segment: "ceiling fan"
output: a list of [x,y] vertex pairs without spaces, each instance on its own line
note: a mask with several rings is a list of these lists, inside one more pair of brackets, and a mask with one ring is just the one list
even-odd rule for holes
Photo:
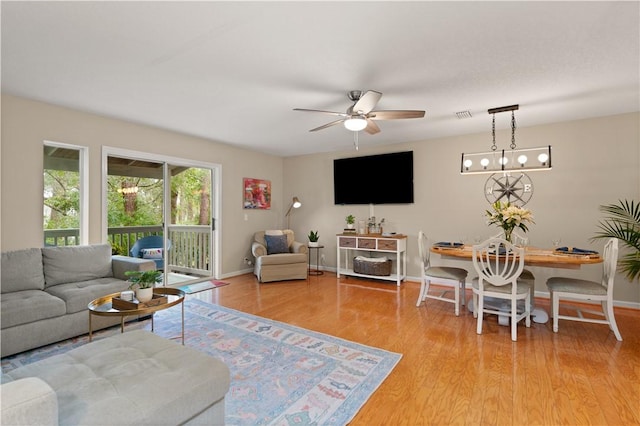
[[318,112],[338,116],[341,118],[310,130],[312,132],[320,130],[342,123],[349,130],[356,132],[363,130],[372,135],[381,132],[375,121],[380,120],[386,120],[416,118],[421,118],[425,116],[425,111],[417,110],[383,110],[375,111],[373,109],[381,98],[382,93],[371,90],[365,92],[358,90],[353,90],[348,93],[348,98],[355,103],[347,109],[345,113],[310,109],[294,108],[295,111],[312,112]]

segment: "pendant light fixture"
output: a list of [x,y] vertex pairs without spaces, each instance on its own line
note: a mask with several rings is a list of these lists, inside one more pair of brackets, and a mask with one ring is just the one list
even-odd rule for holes
[[[506,172],[517,172],[547,170],[551,169],[551,145],[534,148],[530,148],[518,149],[515,141],[515,132],[516,126],[515,111],[519,109],[519,105],[512,105],[498,108],[489,109],[488,113],[492,115],[492,133],[493,143],[489,152],[471,153],[462,153],[460,168],[460,174],[472,174]],[[511,129],[512,133],[510,146],[508,150],[497,150],[495,131],[495,113],[511,111]]]

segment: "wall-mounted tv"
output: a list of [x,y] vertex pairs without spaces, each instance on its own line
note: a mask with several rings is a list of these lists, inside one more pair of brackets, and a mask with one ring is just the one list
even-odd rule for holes
[[414,202],[413,168],[413,151],[408,151],[385,154],[338,159],[334,159],[334,200],[336,205],[349,204],[408,204]]

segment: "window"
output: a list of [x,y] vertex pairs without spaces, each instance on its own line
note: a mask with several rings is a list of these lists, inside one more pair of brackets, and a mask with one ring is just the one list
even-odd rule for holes
[[43,181],[44,185],[43,202],[43,214],[44,246],[78,245],[87,243],[87,224],[86,215],[88,210],[87,206],[86,187],[86,174],[85,169],[87,149],[83,147],[45,141],[43,149]]

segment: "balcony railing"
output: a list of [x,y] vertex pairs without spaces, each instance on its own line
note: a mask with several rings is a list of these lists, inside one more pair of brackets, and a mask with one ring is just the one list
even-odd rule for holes
[[[211,276],[210,231],[209,225],[170,225],[169,230],[169,239],[171,243],[171,248],[167,253],[168,259],[164,259],[168,270],[198,276]],[[137,240],[146,236],[155,235],[163,235],[162,226],[136,226],[134,227],[118,227],[108,228],[108,241],[116,250],[117,254],[128,255],[131,249]],[[44,231],[45,246],[60,246],[77,245],[79,241],[79,229],[55,229]]]

